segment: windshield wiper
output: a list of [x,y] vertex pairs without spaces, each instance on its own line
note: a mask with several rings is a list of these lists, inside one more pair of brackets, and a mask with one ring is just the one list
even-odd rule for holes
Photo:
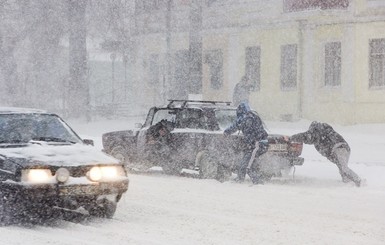
[[31,139],[34,141],[40,141],[53,142],[57,142],[70,143],[75,144],[76,142],[60,138],[54,137],[35,137]]

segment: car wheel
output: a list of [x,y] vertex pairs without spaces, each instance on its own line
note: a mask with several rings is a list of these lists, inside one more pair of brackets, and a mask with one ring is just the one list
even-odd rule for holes
[[13,224],[18,222],[20,218],[19,216],[24,209],[24,205],[25,204],[21,203],[18,205],[14,205],[14,203],[17,203],[15,195],[10,194],[6,194],[2,192],[0,192],[0,225],[4,226]]
[[0,191],[0,226],[9,225],[11,220],[12,220],[10,209],[10,206],[8,202],[6,197]]
[[117,159],[126,166],[129,164],[129,158],[124,147],[117,145],[119,146],[114,146],[111,151],[110,154]]
[[273,176],[274,175],[268,174],[262,174],[258,177],[263,181],[266,182],[270,181]]
[[146,169],[144,166],[136,164],[133,162],[131,160],[128,154],[127,155],[127,150],[122,146],[121,145],[117,145],[112,148],[110,154],[111,155],[120,161],[127,169],[131,170],[142,171]]
[[196,159],[196,166],[199,166],[199,174],[201,178],[206,179],[210,179],[217,178],[218,170],[218,164],[216,158],[211,155],[209,151],[205,150],[198,153]]
[[117,203],[107,199],[102,199],[102,201],[100,202],[98,202],[94,205],[88,210],[90,215],[96,217],[102,218],[106,218],[111,219],[114,215],[116,211],[117,205]]
[[286,167],[281,170],[281,174],[282,176],[286,176],[286,177],[292,174],[293,174],[293,173],[295,170],[296,169],[292,166],[288,166]]
[[229,166],[218,164],[218,168],[216,177],[214,178],[217,180],[222,183],[226,181],[230,180],[232,173],[231,168]]

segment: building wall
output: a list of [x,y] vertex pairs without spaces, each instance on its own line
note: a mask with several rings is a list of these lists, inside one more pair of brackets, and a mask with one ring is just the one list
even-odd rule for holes
[[385,89],[384,87],[377,89],[369,88],[369,40],[376,38],[385,38],[385,20],[380,22],[371,22],[359,24],[356,25],[355,39],[358,47],[362,47],[355,52],[355,80],[357,97],[356,106],[356,122],[385,122],[385,114],[384,110],[385,106]]
[[[352,83],[350,75],[353,71],[350,66],[351,58],[349,54],[350,50],[345,47],[351,41],[344,38],[345,29],[348,28],[345,24],[323,24],[317,25],[311,30],[311,34],[304,41],[311,45],[311,53],[304,52],[303,56],[312,56],[306,59],[307,62],[304,63],[305,68],[310,73],[306,78],[310,84],[304,89],[303,96],[304,109],[303,117],[313,120],[334,121],[342,122],[346,120],[350,121],[349,116],[351,113],[351,104],[354,103],[354,93],[346,93],[350,88]],[[324,47],[327,42],[341,42],[341,58],[342,62],[341,69],[341,85],[334,87],[324,85],[325,77],[324,67],[325,59]]]
[[[351,2],[348,10],[310,11],[291,16],[273,11],[273,18],[267,21],[259,19],[246,28],[242,27],[236,28],[228,22],[226,27],[215,28],[215,31],[206,30],[203,41],[205,47],[215,46],[224,50],[227,58],[231,57],[232,60],[224,62],[225,76],[223,88],[219,91],[204,90],[204,98],[209,99],[215,99],[219,98],[231,100],[231,92],[236,82],[240,80],[245,71],[245,48],[249,46],[261,46],[261,89],[251,93],[250,104],[266,119],[273,120],[302,118],[348,124],[360,123],[385,122],[385,115],[382,111],[385,103],[385,88],[375,89],[369,89],[369,40],[373,38],[385,38],[385,23],[383,7],[379,1],[366,1],[358,0]],[[282,90],[280,84],[281,46],[287,44],[298,44],[297,88],[289,90]],[[341,86],[324,86],[325,76],[325,45],[329,42],[341,42]],[[208,69],[204,69],[204,84],[209,84]],[[252,4],[251,7],[242,11],[253,13]]]
[[[264,118],[268,119],[277,120],[281,118],[285,115],[292,115],[294,118],[298,116],[297,108],[298,108],[298,80],[296,88],[286,89],[281,88],[281,46],[289,44],[298,44],[298,32],[297,28],[288,26],[287,28],[260,31],[256,32],[259,33],[257,39],[261,49],[261,87],[259,91],[253,92],[251,94],[250,102],[260,113]],[[298,57],[297,59],[297,79],[298,77]]]
[[[311,74],[306,77],[311,80],[304,92],[304,109],[303,117],[308,119],[321,120],[346,124],[385,122],[385,114],[382,109],[385,105],[385,88],[369,89],[369,40],[375,38],[385,38],[385,21],[371,20],[364,20],[361,22],[344,22],[333,24],[321,24],[308,31],[308,42],[312,43],[312,48],[311,52],[303,55],[310,57],[304,58],[309,62],[305,62],[306,70]],[[324,78],[324,44],[331,41],[340,41],[342,46],[342,67],[341,86],[337,87],[327,87],[323,86]]]
[[[267,120],[296,119],[301,118],[347,124],[385,122],[385,114],[383,110],[385,103],[385,88],[369,89],[369,40],[375,38],[385,38],[385,5],[382,0],[350,0],[348,7],[337,9],[314,9],[288,13],[283,11],[283,0],[264,1],[260,0],[236,1],[225,0],[214,2],[202,12],[203,24],[202,36],[203,48],[203,66],[202,99],[231,101],[233,88],[245,73],[245,49],[250,46],[259,46],[261,50],[261,90],[251,92],[250,99],[251,106],[255,109]],[[281,74],[281,47],[288,44],[297,44],[297,86],[289,90],[282,89],[280,80]],[[325,86],[325,44],[331,42],[341,42],[341,84],[337,86]],[[138,45],[140,52],[139,59],[146,60],[153,52],[163,55],[162,63],[166,63],[167,46],[165,33],[161,31],[157,34],[144,34],[140,36]],[[209,66],[204,60],[205,54],[214,49],[221,49],[223,57],[223,84],[219,89],[211,87]],[[184,22],[184,28],[174,28],[171,37],[171,52],[189,49],[189,30]],[[141,61],[137,70],[144,73],[136,80],[146,83],[145,69],[141,65],[146,62]],[[160,92],[150,86],[149,94]],[[185,16],[188,11],[185,7],[181,13]]]
[[232,89],[245,73],[245,51],[247,47],[254,46],[259,46],[261,49],[261,85],[260,90],[251,92],[250,97],[250,103],[253,108],[257,109],[260,114],[269,119],[278,119],[287,114],[293,114],[293,117],[298,117],[298,89],[282,90],[280,83],[280,69],[281,45],[298,43],[298,31],[295,25],[290,28],[277,28],[273,30],[256,30],[252,28],[248,28],[240,32],[231,32],[205,33],[203,40],[203,46],[205,51],[212,49],[221,49],[224,55],[224,77],[222,89],[217,90],[210,88],[209,66],[204,64],[203,75],[203,81],[204,87],[203,94],[205,99],[232,101]]

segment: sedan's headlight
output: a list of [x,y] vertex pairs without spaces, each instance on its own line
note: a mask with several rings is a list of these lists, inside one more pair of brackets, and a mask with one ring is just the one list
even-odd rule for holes
[[87,176],[91,181],[113,181],[126,176],[125,172],[122,166],[95,166],[97,167],[92,167],[88,173]]
[[38,183],[44,183],[51,182],[52,180],[52,174],[51,170],[47,169],[24,169],[26,170],[22,170],[21,179],[23,182]]

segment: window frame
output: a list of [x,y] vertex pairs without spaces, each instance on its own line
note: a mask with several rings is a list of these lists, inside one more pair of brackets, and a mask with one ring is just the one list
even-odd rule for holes
[[[385,38],[376,38],[374,39],[369,39],[369,84],[368,82],[369,89],[385,89]],[[381,67],[378,69],[374,70],[376,67],[374,63],[378,62]],[[373,42],[379,42],[377,47],[373,46],[376,44]],[[380,81],[375,81],[378,77]],[[378,72],[377,76],[376,77],[376,73]]]
[[217,90],[221,89],[223,85],[224,75],[223,59],[224,59],[223,55],[223,51],[220,49],[214,49],[210,50],[205,51],[205,63],[208,64],[209,68],[210,78],[210,87],[215,90]]
[[[283,44],[285,45],[281,45],[281,56],[280,63],[281,61],[280,70],[280,86],[282,91],[288,91],[297,89],[298,79],[298,45],[296,44]],[[294,55],[290,54],[294,51]],[[290,76],[294,77],[292,78],[288,77]]]
[[[332,41],[324,44],[324,59],[323,76],[324,74],[323,85],[325,87],[340,87],[342,83],[342,43],[339,41]],[[333,48],[336,48],[331,46],[336,45],[337,45],[337,52],[334,52]],[[329,66],[332,69],[328,69]]]
[[245,48],[245,74],[249,79],[251,83],[252,87],[251,86],[251,91],[260,91],[261,83],[261,47],[259,46],[249,46]]

